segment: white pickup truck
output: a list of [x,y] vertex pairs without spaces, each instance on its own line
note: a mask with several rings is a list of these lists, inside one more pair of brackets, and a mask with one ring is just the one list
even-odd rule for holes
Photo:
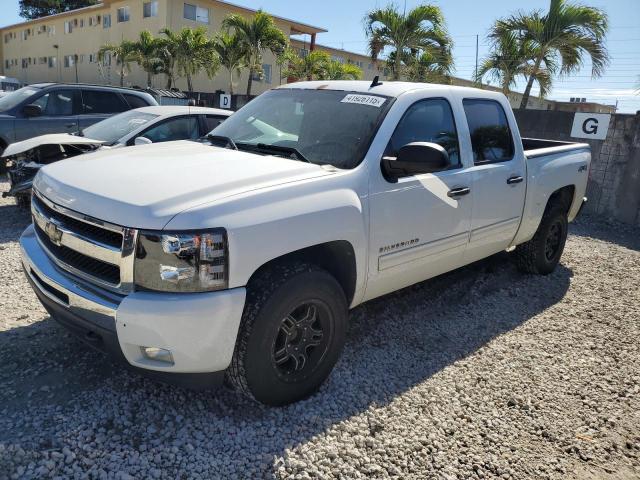
[[162,380],[189,386],[212,387],[226,379],[230,385],[264,404],[281,405],[301,399],[315,392],[330,373],[341,352],[347,331],[348,310],[366,301],[511,248],[522,271],[547,274],[554,270],[562,253],[568,226],[583,205],[590,161],[589,145],[521,139],[507,99],[501,94],[476,89],[402,82],[320,81],[286,85],[260,95],[209,134],[210,143],[176,142],[92,153],[46,166],[35,177],[32,204],[33,223],[21,237],[24,268],[33,289],[52,316],[95,347],[113,353],[129,366]]

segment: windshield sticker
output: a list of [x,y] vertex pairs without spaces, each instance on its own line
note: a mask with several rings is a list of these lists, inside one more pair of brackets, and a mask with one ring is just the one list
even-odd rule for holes
[[347,94],[341,101],[341,103],[350,103],[373,106],[379,108],[384,104],[386,99],[381,97],[369,95],[351,94]]

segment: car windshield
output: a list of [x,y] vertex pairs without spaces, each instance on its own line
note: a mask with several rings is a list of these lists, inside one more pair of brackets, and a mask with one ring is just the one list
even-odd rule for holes
[[159,116],[149,113],[145,113],[135,110],[131,110],[113,116],[92,125],[86,128],[82,131],[82,135],[88,138],[103,141],[108,145],[117,143],[121,138],[138,129]]
[[329,164],[342,169],[354,168],[361,162],[380,123],[392,102],[390,97],[343,91],[294,89],[274,89],[261,95],[234,114],[213,130],[210,134],[231,139],[239,149],[243,149],[307,160],[316,164]]
[[9,110],[13,108],[36,93],[40,91],[40,89],[33,87],[24,87],[10,93],[0,98],[0,111],[5,111]]

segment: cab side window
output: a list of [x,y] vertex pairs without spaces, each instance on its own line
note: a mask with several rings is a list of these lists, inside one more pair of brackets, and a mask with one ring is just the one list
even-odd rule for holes
[[500,104],[493,100],[471,99],[464,99],[463,105],[470,133],[474,160],[475,165],[480,164],[509,161],[514,157],[514,146],[510,129],[504,110]]
[[83,106],[83,110],[85,114],[102,114],[119,113],[130,109],[129,107],[117,93],[97,90],[82,90]]
[[397,126],[385,151],[385,156],[396,157],[400,148],[408,143],[417,142],[428,142],[435,143],[441,146],[448,152],[451,168],[461,167],[459,152],[458,137],[452,110],[448,101],[444,99],[430,99],[418,101],[407,110]]
[[154,143],[179,140],[194,140],[200,137],[199,130],[198,120],[195,115],[190,117],[180,117],[168,120],[144,132],[141,136],[146,137]]
[[73,102],[74,102],[74,90],[56,90],[45,94],[32,103],[41,106],[43,116],[70,116],[74,114]]

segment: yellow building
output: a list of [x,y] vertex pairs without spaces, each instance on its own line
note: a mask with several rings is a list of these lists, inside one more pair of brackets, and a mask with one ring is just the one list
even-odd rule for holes
[[[184,27],[206,27],[211,35],[220,31],[222,21],[228,14],[253,15],[256,11],[219,0],[103,0],[101,4],[0,28],[0,74],[16,78],[25,83],[48,82],[74,82],[108,84],[119,84],[119,68],[108,57],[102,62],[98,62],[97,53],[101,46],[108,43],[119,44],[123,39],[136,40],[141,30],[149,30],[156,37],[161,28],[167,27],[176,31]],[[264,78],[253,82],[252,93],[257,94],[287,81],[280,78],[280,70],[273,55],[267,52],[263,57]],[[306,34],[311,38],[309,44],[314,43],[316,34],[327,30],[273,15],[275,23],[288,36]],[[214,79],[209,79],[204,73],[194,78],[194,91],[211,92],[217,90],[228,90],[228,74],[222,67]],[[132,71],[125,76],[125,86],[146,86],[146,74],[133,62]],[[239,93],[246,92],[247,74],[246,70],[235,82],[235,90]],[[167,84],[164,75],[157,75],[153,80],[153,87],[162,88]],[[177,87],[186,91],[186,80],[182,78],[177,80]]]

